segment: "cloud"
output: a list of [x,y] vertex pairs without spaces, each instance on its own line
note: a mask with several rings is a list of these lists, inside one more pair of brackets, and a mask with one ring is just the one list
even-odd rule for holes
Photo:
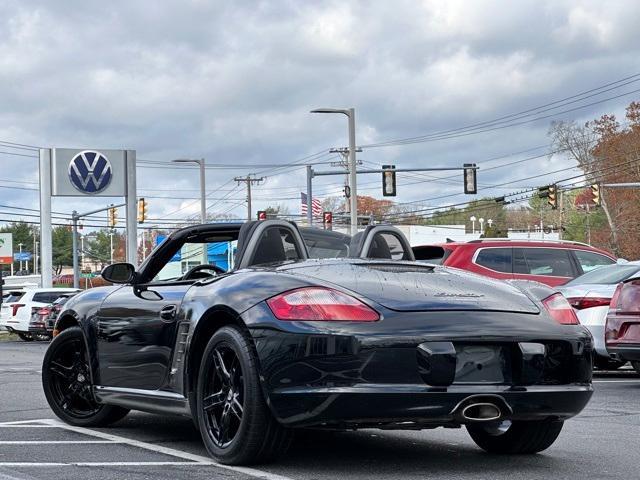
[[[101,4],[78,1],[57,4],[8,0],[0,8],[0,139],[35,145],[136,149],[140,159],[167,161],[173,158],[206,158],[208,164],[269,164],[290,162],[320,150],[346,144],[346,121],[340,116],[308,114],[313,107],[356,107],[358,143],[365,144],[451,129],[544,104],[634,73],[640,43],[634,22],[640,13],[638,2],[552,1],[482,1],[308,2],[109,2]],[[361,157],[372,164],[393,163],[399,166],[458,166],[546,144],[549,119],[520,127],[436,142],[365,150]],[[299,192],[306,187],[305,169],[252,168],[207,170],[207,185],[213,211],[245,216],[244,192],[231,181],[234,176],[261,171],[267,180],[255,189],[254,209],[281,202],[296,212]],[[197,197],[197,170],[153,169],[141,164],[138,181],[141,194],[149,198],[151,217],[162,217],[182,208],[175,216],[198,211],[197,201],[182,198]],[[416,176],[401,176],[398,201],[406,202],[461,192],[461,185],[444,182],[417,183]],[[0,185],[35,188],[34,183],[10,184],[1,180],[37,182],[36,159],[0,154]],[[479,174],[479,182],[489,185],[534,175],[549,164],[532,161]],[[37,191],[0,188],[0,203],[37,208]],[[564,118],[590,119],[606,112],[621,112],[632,96],[566,114]],[[317,178],[318,195],[339,194],[342,176]],[[361,177],[362,192],[380,197],[378,177]],[[84,205],[73,199],[55,199],[54,208],[66,212]],[[439,202],[457,203],[468,197],[458,195]],[[505,194],[505,188],[486,189],[488,195]],[[88,202],[89,208],[106,203],[102,199]],[[551,163],[571,164],[560,157]],[[530,180],[540,184],[554,177]],[[25,152],[0,146],[0,151]]]

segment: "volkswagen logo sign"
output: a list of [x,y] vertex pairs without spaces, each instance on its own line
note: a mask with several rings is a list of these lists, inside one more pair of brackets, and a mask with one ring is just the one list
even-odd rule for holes
[[70,162],[68,172],[71,183],[76,189],[85,194],[95,194],[100,192],[108,187],[112,179],[112,167],[107,157],[98,151],[88,150],[81,152],[74,156]]

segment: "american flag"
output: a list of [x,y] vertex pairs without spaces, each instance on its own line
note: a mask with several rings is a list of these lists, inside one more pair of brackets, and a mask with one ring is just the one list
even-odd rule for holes
[[[312,216],[321,216],[323,212],[321,202],[316,198],[312,198]],[[307,195],[301,191],[301,215],[307,215]]]

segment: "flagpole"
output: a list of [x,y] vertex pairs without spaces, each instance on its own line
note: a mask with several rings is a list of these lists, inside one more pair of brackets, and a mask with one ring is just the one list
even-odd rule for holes
[[311,165],[307,165],[307,200],[307,219],[309,226],[312,226],[313,222],[312,199],[312,185],[313,171]]

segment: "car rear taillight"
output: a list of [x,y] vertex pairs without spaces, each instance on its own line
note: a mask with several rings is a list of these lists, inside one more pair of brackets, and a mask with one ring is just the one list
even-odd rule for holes
[[628,315],[640,315],[640,280],[630,281],[631,282],[620,283],[617,287],[610,305],[610,311],[616,311],[614,312]]
[[370,307],[356,298],[333,289],[317,287],[308,287],[289,291],[271,298],[267,300],[267,304],[277,319],[289,321],[344,321],[365,322],[376,321],[380,318],[378,313]]
[[12,306],[11,304],[12,310],[12,316],[16,316],[17,313],[19,309],[25,306],[24,304],[13,304]]
[[565,297],[561,293],[556,293],[546,298],[542,302],[549,313],[558,323],[565,325],[577,325],[579,322],[574,310]]
[[604,306],[609,306],[611,299],[603,297],[573,297],[567,299],[570,305],[577,310],[581,310],[589,308]]
[[640,342],[640,279],[623,283],[620,283],[617,287],[611,302],[606,321],[605,328],[605,342],[608,347],[615,347],[621,344],[628,343],[635,344]]
[[51,312],[51,308],[47,307],[44,307],[37,309],[37,314],[41,316],[48,316]]

